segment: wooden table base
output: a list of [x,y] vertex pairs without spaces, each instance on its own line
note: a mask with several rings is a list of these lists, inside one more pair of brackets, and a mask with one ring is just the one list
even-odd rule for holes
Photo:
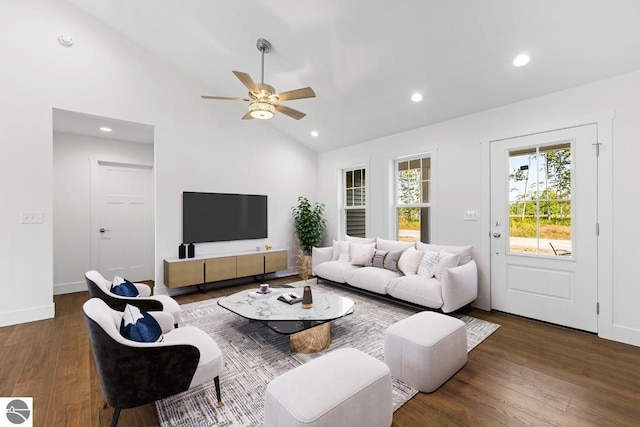
[[290,348],[291,352],[300,353],[314,353],[322,351],[328,348],[331,343],[331,322],[327,322],[320,325],[294,334],[290,335]]

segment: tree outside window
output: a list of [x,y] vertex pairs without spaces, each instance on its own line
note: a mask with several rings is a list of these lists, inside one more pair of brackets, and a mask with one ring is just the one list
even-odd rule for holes
[[535,147],[510,153],[509,196],[510,204],[510,253],[526,253],[540,255],[570,255],[572,251],[572,228],[571,171],[572,165],[571,146],[569,142],[547,146]]
[[430,239],[430,214],[431,204],[430,197],[431,175],[431,157],[423,157],[414,159],[396,161],[396,180],[397,196],[396,200],[397,238],[402,241],[420,241],[428,243]]

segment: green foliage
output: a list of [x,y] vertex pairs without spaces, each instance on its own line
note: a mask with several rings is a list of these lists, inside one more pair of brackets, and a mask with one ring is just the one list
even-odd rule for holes
[[420,219],[420,208],[398,208],[398,218],[399,228],[404,229],[412,229],[416,230],[419,229]]
[[[545,151],[541,151],[537,154],[530,154],[522,157],[527,161],[528,165],[524,165],[512,171],[509,176],[511,183],[524,183],[523,192],[514,196],[518,203],[513,203],[510,210],[511,215],[520,215],[523,219],[528,216],[534,216],[538,212],[541,218],[551,220],[556,218],[565,219],[570,218],[571,214],[571,152],[569,148],[558,148]],[[515,185],[511,190],[512,194],[518,189]]]
[[538,234],[537,228],[540,227],[540,238],[571,239],[571,218],[540,219],[539,224],[535,217],[528,217],[522,218],[518,216],[510,216],[510,236],[515,237],[521,237],[536,238]]
[[420,169],[410,169],[402,171],[398,172],[399,188],[399,199],[402,204],[420,203],[420,180],[421,178]]
[[306,197],[299,196],[297,205],[291,208],[292,215],[294,219],[294,226],[296,235],[299,239],[301,247],[305,255],[310,255],[313,247],[317,247],[321,245],[324,231],[326,226],[326,220],[323,218],[325,205],[322,203],[316,203],[312,208],[310,203]]

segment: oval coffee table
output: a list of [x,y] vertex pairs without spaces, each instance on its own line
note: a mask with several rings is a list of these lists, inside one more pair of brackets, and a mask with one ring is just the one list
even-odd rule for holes
[[218,300],[218,305],[234,313],[251,321],[259,321],[279,334],[290,335],[290,351],[300,353],[312,353],[321,351],[329,347],[331,343],[331,321],[353,313],[355,302],[348,298],[328,292],[313,290],[313,306],[308,309],[303,309],[300,303],[290,304],[277,300],[281,294],[295,292],[299,297],[303,295],[303,288],[271,288],[271,293],[261,294],[253,290],[244,290]]

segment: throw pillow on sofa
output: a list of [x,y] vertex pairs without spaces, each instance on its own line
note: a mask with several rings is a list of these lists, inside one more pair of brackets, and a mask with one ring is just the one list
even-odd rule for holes
[[439,256],[439,252],[429,251],[425,251],[419,266],[418,267],[417,274],[428,278],[434,277],[436,267],[438,262]]
[[136,297],[140,294],[134,284],[129,281],[119,276],[115,276],[112,283],[110,290],[113,293],[120,296],[131,297]]
[[435,268],[435,276],[437,280],[442,280],[442,275],[444,271],[450,268],[457,267],[459,259],[459,255],[445,252],[441,251],[439,254],[438,262]]
[[399,250],[395,251],[388,251],[388,252],[384,258],[384,268],[391,271],[398,271],[398,262],[403,252],[402,250]]
[[371,258],[369,256],[372,248],[372,244],[360,244],[351,242],[349,245],[350,247],[350,257],[352,265],[365,266]]
[[370,248],[369,254],[367,262],[364,266],[370,266],[380,268],[384,268],[384,259],[388,252],[389,251],[385,251],[373,248]]
[[366,244],[370,247],[375,245],[375,239],[371,239],[359,238],[349,236],[345,236],[348,240],[339,241],[333,240],[333,247],[332,260],[337,260],[341,261],[350,262],[351,261],[350,248],[350,243]]
[[372,248],[371,247],[369,254],[367,262],[363,265],[374,267],[386,269],[392,271],[398,271],[398,261],[403,251],[388,251]]
[[423,251],[419,251],[411,247],[403,251],[398,261],[398,268],[404,275],[408,276],[417,274],[418,267],[423,257],[424,253]]
[[336,260],[348,262],[350,261],[350,253],[349,242],[345,241],[334,241],[333,260]]

